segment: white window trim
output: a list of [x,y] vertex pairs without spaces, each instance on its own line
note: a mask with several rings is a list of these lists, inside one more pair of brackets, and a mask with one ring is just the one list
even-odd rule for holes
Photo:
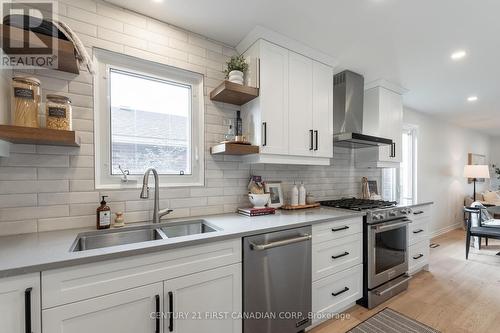
[[110,103],[108,75],[110,67],[118,69],[180,83],[190,85],[192,90],[191,139],[192,146],[191,159],[192,171],[190,175],[160,175],[160,187],[171,187],[204,186],[204,175],[205,171],[204,158],[205,151],[204,146],[204,86],[203,75],[185,70],[101,49],[94,48],[94,63],[97,67],[96,74],[94,78],[94,112],[95,166],[95,189],[111,189],[138,188],[142,187],[142,175],[128,175],[129,183],[121,183],[122,175],[111,175],[110,170]]

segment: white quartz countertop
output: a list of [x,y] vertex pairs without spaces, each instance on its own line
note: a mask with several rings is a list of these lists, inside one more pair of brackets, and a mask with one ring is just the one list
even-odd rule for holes
[[277,211],[275,215],[248,217],[236,214],[227,214],[167,220],[168,223],[173,222],[202,219],[222,230],[215,232],[151,241],[76,252],[69,251],[79,233],[94,230],[89,228],[26,234],[0,237],[0,278],[10,276],[42,271],[103,260],[125,257],[132,255],[163,251],[175,248],[211,242],[298,227],[322,222],[338,220],[356,217],[362,217],[365,213],[329,208],[317,208],[299,211]]

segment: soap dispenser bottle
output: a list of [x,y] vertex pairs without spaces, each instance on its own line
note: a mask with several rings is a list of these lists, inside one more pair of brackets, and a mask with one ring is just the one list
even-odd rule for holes
[[109,229],[111,225],[111,211],[109,205],[108,207],[105,198],[108,196],[102,196],[102,201],[100,202],[100,206],[97,208],[96,213],[97,213],[96,220],[96,225],[97,229]]

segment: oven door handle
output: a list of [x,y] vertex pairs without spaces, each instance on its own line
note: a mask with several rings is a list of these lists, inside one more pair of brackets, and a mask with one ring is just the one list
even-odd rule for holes
[[387,293],[391,291],[396,288],[412,279],[411,275],[410,277],[409,275],[408,277],[394,285],[382,291],[381,291],[376,290],[375,293],[377,296],[382,296]]
[[406,219],[401,222],[397,223],[386,224],[382,225],[378,225],[372,226],[372,230],[373,229],[377,231],[381,231],[393,229],[406,225],[407,225],[412,222],[411,221],[407,219]]
[[269,243],[265,244],[256,244],[252,242],[250,244],[250,248],[253,250],[262,251],[260,250],[265,250],[276,247],[283,246],[300,242],[312,240],[312,236],[308,234],[306,234],[299,237],[282,240]]

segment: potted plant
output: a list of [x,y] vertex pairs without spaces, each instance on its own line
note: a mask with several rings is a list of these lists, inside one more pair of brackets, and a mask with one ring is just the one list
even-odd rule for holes
[[243,85],[244,81],[244,72],[248,69],[248,65],[243,55],[236,55],[231,57],[227,64],[227,69],[224,71],[226,75],[226,79],[227,79],[231,82]]

